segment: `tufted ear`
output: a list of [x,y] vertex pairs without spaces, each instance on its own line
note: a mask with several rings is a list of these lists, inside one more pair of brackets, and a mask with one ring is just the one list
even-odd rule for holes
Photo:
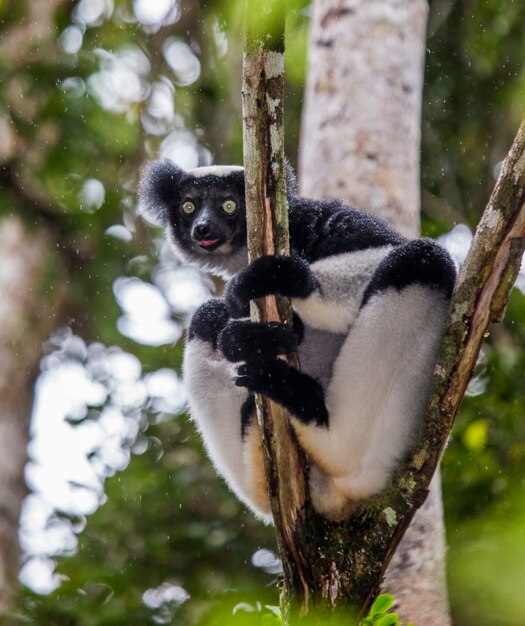
[[164,226],[168,218],[168,211],[169,207],[174,201],[177,195],[179,184],[181,179],[184,174],[183,170],[167,159],[151,162],[142,171],[138,188],[138,212],[154,224],[160,226]]

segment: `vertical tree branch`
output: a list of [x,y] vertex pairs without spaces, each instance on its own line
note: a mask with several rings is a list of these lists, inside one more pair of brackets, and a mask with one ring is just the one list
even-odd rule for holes
[[[285,174],[283,119],[284,77],[284,28],[285,12],[284,3],[279,0],[266,1],[246,0],[246,37],[243,70],[243,134],[249,257],[251,261],[268,254],[289,255],[288,214]],[[283,566],[284,580],[282,606],[285,621],[291,604],[307,604],[310,593],[303,571],[305,556],[297,548],[301,545],[296,536],[303,514],[305,494],[305,476],[306,460],[296,441],[287,413],[283,408],[260,395],[255,398],[262,437],[270,499]],[[292,323],[290,300],[267,296],[252,303],[252,320]]]
[[[478,227],[469,253],[458,279],[451,303],[448,322],[435,372],[434,387],[420,441],[410,459],[399,472],[394,482],[392,492],[383,499],[383,506],[393,511],[395,523],[390,531],[377,515],[375,531],[388,538],[383,558],[383,572],[419,505],[417,501],[425,498],[474,368],[484,338],[491,322],[501,321],[509,295],[519,270],[525,246],[525,118],[503,164],[500,175]],[[379,581],[364,606],[365,611],[379,591]]]

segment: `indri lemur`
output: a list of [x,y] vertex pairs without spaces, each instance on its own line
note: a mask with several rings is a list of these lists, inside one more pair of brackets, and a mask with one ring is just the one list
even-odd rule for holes
[[[224,298],[209,300],[196,311],[190,324],[183,366],[191,416],[201,433],[209,455],[234,492],[260,516],[271,520],[263,468],[258,425],[255,418],[253,392],[260,392],[287,408],[300,443],[311,460],[310,491],[315,510],[334,520],[344,519],[358,502],[382,491],[398,462],[413,443],[428,397],[435,361],[455,277],[455,268],[446,251],[428,239],[409,240],[378,218],[334,200],[313,200],[297,196],[293,173],[287,173],[291,257],[266,256],[248,265],[247,258],[243,168],[239,167],[205,167],[184,171],[168,160],[151,163],[143,173],[139,191],[139,209],[146,217],[164,227],[180,258],[229,280]],[[293,328],[276,324],[253,323],[248,320],[249,300],[269,294],[291,296],[295,315]],[[277,356],[297,349],[302,371],[295,370]]]

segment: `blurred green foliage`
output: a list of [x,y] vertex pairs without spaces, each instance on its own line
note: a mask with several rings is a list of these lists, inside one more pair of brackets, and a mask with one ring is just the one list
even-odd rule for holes
[[459,548],[449,550],[449,567],[452,583],[451,589],[457,624],[472,624],[476,623],[480,626],[490,626],[494,624],[522,624],[525,613],[525,597],[523,593],[525,552],[524,530],[525,526],[525,500],[523,488],[508,493],[508,498],[500,500],[482,515],[466,520],[451,533],[451,542]]
[[[27,594],[22,603],[23,612],[31,615],[36,624],[48,625],[76,624],[84,626],[106,626],[126,624],[156,623],[155,616],[163,612],[176,618],[177,623],[194,623],[216,607],[228,605],[230,613],[235,605],[253,595],[256,588],[258,601],[276,602],[271,577],[251,566],[250,557],[261,545],[272,546],[272,530],[257,522],[228,491],[207,462],[193,429],[183,415],[176,419],[150,426],[147,432],[148,448],[143,454],[133,456],[128,468],[107,481],[107,502],[92,516],[80,537],[78,551],[74,558],[61,559],[59,570],[64,579],[60,588],[45,598]],[[165,582],[180,586],[199,601],[190,600],[180,606],[148,608],[141,598],[147,590],[156,588]]]
[[431,3],[430,27],[431,31],[427,47],[426,77],[423,101],[422,174],[423,188],[431,192],[453,211],[456,219],[463,219],[474,229],[495,182],[497,167],[505,155],[515,134],[525,107],[525,41],[522,35],[524,8],[522,3],[511,0],[485,0],[478,2],[471,0],[439,0]]
[[[135,219],[133,191],[141,162],[158,151],[168,131],[148,134],[143,123],[148,97],[139,98],[119,112],[102,107],[89,83],[109,56],[130,47],[143,53],[149,64],[142,78],[146,84],[164,80],[175,82],[175,115],[171,128],[191,131],[217,162],[242,162],[240,77],[242,48],[240,4],[221,0],[182,3],[178,22],[158,29],[141,27],[133,18],[132,0],[116,0],[112,9],[92,25],[77,26],[84,41],[77,52],[67,53],[58,45],[80,2],[30,3],[1,2],[0,109],[1,133],[0,213],[23,215],[29,225],[48,228],[65,260],[64,286],[68,288],[68,321],[85,339],[116,343],[139,356],[145,371],[180,366],[181,349],[144,347],[122,337],[115,328],[119,311],[112,292],[112,282],[121,275],[138,275],[148,280],[154,267],[153,242],[143,225]],[[163,422],[151,414],[147,450],[133,455],[129,468],[106,481],[107,501],[88,521],[74,556],[57,559],[57,571],[63,578],[61,587],[46,597],[25,590],[15,618],[22,624],[97,626],[167,623],[190,624],[275,624],[275,577],[250,564],[251,555],[260,547],[275,548],[273,534],[242,507],[215,476],[192,427],[182,415]],[[449,581],[455,623],[462,626],[522,624],[525,619],[520,583],[525,579],[524,487],[525,463],[525,305],[522,294],[514,292],[504,326],[494,329],[484,350],[477,387],[464,403],[442,465],[449,544]],[[525,5],[512,0],[434,0],[431,9],[423,114],[422,164],[424,232],[435,236],[462,220],[474,228],[494,183],[497,166],[506,153],[525,107]],[[287,21],[286,78],[286,137],[288,154],[293,164],[297,151],[308,38],[308,2],[294,1]],[[188,85],[180,85],[163,58],[163,45],[170,36],[189,45],[201,63],[200,77]],[[100,180],[105,190],[103,205],[91,208],[82,203],[82,189],[87,179]],[[144,594],[167,583],[190,594],[164,602],[146,604]],[[127,224],[134,237],[127,243],[105,233],[114,224]],[[382,625],[399,623],[376,610]]]

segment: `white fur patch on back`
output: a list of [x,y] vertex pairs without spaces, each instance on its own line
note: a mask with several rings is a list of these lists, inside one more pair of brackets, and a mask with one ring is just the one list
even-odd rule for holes
[[311,265],[311,269],[319,285],[318,289],[305,299],[293,298],[293,307],[305,323],[317,328],[337,333],[346,333],[358,314],[364,292],[379,264],[386,255],[392,250],[392,246],[384,246],[352,252],[338,254],[319,260]]
[[245,171],[243,167],[234,165],[230,166],[220,165],[213,166],[208,166],[193,168],[185,171],[186,173],[191,175],[197,178],[203,177],[211,175],[219,177],[224,177],[234,172],[240,172]]

